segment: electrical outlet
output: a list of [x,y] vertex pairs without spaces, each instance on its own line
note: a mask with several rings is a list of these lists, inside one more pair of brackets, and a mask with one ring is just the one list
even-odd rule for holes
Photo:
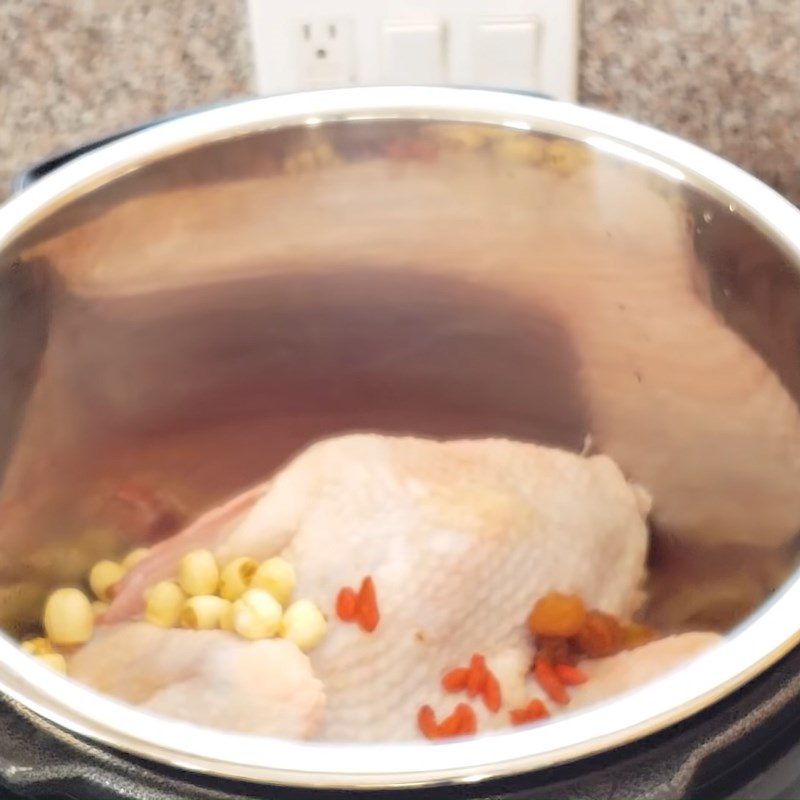
[[320,19],[301,22],[296,30],[298,53],[297,57],[298,77],[302,86],[310,88],[324,88],[353,84],[355,80],[353,61],[352,22],[346,18],[337,19]]
[[367,85],[394,83],[453,85],[528,90],[571,101],[576,97],[579,36],[578,13],[580,0],[332,0],[248,0],[248,5],[258,91],[265,94],[326,86]]

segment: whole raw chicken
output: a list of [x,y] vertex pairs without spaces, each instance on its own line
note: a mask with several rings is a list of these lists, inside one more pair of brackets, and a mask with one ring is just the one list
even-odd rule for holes
[[[650,502],[646,492],[628,483],[614,462],[604,456],[582,457],[559,450],[504,440],[442,442],[355,434],[313,444],[272,479],[203,516],[183,532],[157,546],[127,577],[93,639],[71,658],[70,674],[101,690],[154,711],[217,727],[273,735],[331,740],[382,741],[417,737],[416,713],[423,703],[446,715],[455,701],[440,688],[441,674],[479,651],[485,654],[500,683],[504,708],[492,715],[475,705],[481,730],[508,725],[508,709],[537,693],[529,677],[532,649],[523,623],[534,602],[549,591],[579,594],[589,606],[626,618],[640,603],[648,536],[645,521]],[[200,546],[211,549],[222,563],[241,555],[262,559],[281,553],[297,571],[296,598],[311,598],[329,617],[328,635],[308,656],[284,639],[251,642],[222,631],[165,630],[138,620],[145,588],[174,574],[181,555]],[[621,667],[602,671],[575,695],[591,689],[589,702],[638,683],[713,641],[713,636],[694,634],[665,640],[616,657]],[[342,586],[356,586],[365,575],[374,578],[381,621],[372,634],[338,620],[334,612],[335,597]]]

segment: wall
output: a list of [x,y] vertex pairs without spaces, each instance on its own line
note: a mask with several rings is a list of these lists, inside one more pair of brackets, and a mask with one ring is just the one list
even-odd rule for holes
[[[0,198],[5,192],[11,176],[18,168],[55,150],[165,112],[250,93],[250,65],[243,0],[0,0]],[[581,100],[675,132],[737,162],[800,203],[800,1],[791,0],[584,0],[581,63]]]

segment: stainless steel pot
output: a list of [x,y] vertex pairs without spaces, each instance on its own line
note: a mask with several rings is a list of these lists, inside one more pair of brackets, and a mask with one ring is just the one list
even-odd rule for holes
[[[248,101],[157,124],[73,160],[30,186],[0,210],[0,403],[0,457],[5,467],[1,564],[5,628],[17,632],[30,623],[47,588],[76,578],[92,559],[128,544],[117,535],[86,534],[108,487],[134,473],[170,489],[191,512],[266,473],[303,443],[328,433],[359,427],[447,436],[498,433],[579,448],[592,427],[592,408],[580,399],[581,354],[553,322],[552,309],[536,298],[554,264],[580,282],[587,255],[606,251],[614,257],[607,279],[621,291],[649,259],[674,259],[674,269],[701,279],[719,323],[750,343],[796,398],[800,384],[795,330],[800,259],[800,213],[770,189],[726,162],[675,138],[596,111],[520,95],[468,90],[397,88],[339,90]],[[466,784],[538,770],[609,751],[686,720],[752,680],[796,646],[800,585],[794,575],[718,647],[651,686],[536,728],[507,732],[463,743],[356,746],[273,741],[212,731],[141,713],[50,673],[0,636],[0,689],[24,707],[74,733],[132,754],[198,773],[295,786],[376,788]]]

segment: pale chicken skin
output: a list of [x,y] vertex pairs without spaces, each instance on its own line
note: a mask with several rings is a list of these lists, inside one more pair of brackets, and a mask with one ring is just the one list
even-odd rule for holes
[[317,730],[323,717],[325,701],[322,683],[314,677],[308,657],[292,644],[280,638],[250,642],[221,631],[196,631],[160,628],[145,622],[127,622],[101,628],[90,643],[70,659],[70,673],[95,688],[148,710],[203,725],[237,732],[305,739]]
[[[353,434],[314,444],[269,481],[204,516],[182,533],[158,546],[125,580],[96,637],[71,659],[70,673],[93,686],[153,710],[216,726],[302,738],[366,741],[408,740],[417,737],[416,710],[430,703],[438,713],[447,713],[457,701],[440,688],[441,675],[479,651],[485,653],[503,688],[503,709],[492,716],[475,702],[482,729],[505,726],[509,710],[532,692],[528,675],[533,649],[523,623],[536,600],[550,591],[579,594],[588,605],[626,619],[640,602],[648,538],[646,520],[651,501],[644,491],[628,483],[618,467],[607,456],[584,457],[551,448],[503,440],[436,441]],[[200,546],[210,548],[222,563],[239,555],[261,559],[280,554],[293,564],[297,573],[296,598],[311,598],[329,618],[328,636],[307,657],[286,641],[247,642],[225,632],[149,631],[146,623],[125,622],[141,614],[143,591],[155,581],[173,575],[181,555]],[[342,586],[356,586],[367,574],[374,579],[381,621],[372,634],[335,619],[334,600]],[[651,676],[651,666],[637,669],[637,651],[627,655],[626,678],[597,679],[593,689],[600,697]],[[258,670],[277,676],[282,658],[290,678],[258,682]],[[148,690],[134,689],[124,675],[135,673]],[[299,699],[289,714],[285,712],[288,687]],[[120,649],[118,641],[130,632],[137,642]],[[258,697],[257,708],[245,708],[248,690]],[[216,699],[192,705],[191,695]],[[243,680],[234,686],[229,676],[239,670]],[[684,648],[679,637],[671,647],[678,653]],[[695,648],[687,639],[686,654]],[[225,698],[234,697],[227,712]]]
[[573,690],[570,705],[570,711],[591,705],[608,697],[634,688],[678,666],[686,660],[699,654],[722,639],[721,635],[710,632],[691,632],[660,639],[633,650],[627,651],[603,659],[583,661],[581,667],[590,680]]

